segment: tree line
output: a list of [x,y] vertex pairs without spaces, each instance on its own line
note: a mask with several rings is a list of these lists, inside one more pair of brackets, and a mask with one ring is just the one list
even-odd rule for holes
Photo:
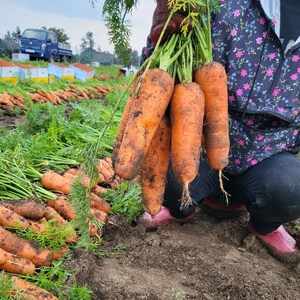
[[[119,56],[106,51],[102,51],[99,45],[96,49],[96,45],[93,34],[92,32],[88,32],[81,38],[80,50],[80,54],[75,54],[73,58],[74,62],[80,62],[84,64],[90,64],[93,62],[98,62],[102,65],[123,64]],[[0,58],[11,58],[13,53],[19,53],[19,40],[22,34],[22,31],[18,25],[14,31],[7,31],[4,35],[2,39],[0,36]],[[43,27],[41,29],[54,31],[57,35],[59,42],[69,43],[70,38],[63,28],[41,26]],[[130,54],[131,60],[132,65],[138,66],[139,64],[140,57],[137,50],[132,50]]]

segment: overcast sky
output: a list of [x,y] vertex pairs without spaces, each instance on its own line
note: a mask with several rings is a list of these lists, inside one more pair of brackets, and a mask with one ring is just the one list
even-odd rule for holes
[[[18,25],[22,31],[28,28],[41,28],[42,26],[51,27],[63,28],[66,34],[70,37],[69,41],[74,52],[78,53],[80,49],[81,40],[87,32],[92,31],[96,45],[96,50],[100,46],[101,51],[106,51],[113,52],[113,45],[109,44],[106,28],[102,16],[102,8],[104,1],[98,0],[94,9],[88,0],[0,0],[0,38],[3,38],[7,31],[15,31]],[[133,11],[129,18],[132,27],[131,42],[132,49],[137,50],[139,53],[146,42],[146,38],[150,29],[152,19],[152,15],[155,5],[155,0],[140,0],[138,6]]]

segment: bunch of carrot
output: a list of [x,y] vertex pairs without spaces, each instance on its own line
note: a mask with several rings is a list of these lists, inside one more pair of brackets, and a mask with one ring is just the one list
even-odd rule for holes
[[[207,7],[197,8],[201,15],[197,24],[189,34],[173,34],[165,45],[159,46],[161,38],[157,42],[153,55],[146,62],[146,66],[133,83],[131,93],[127,101],[116,140],[113,154],[114,166],[117,174],[122,178],[130,180],[140,174],[141,177],[143,208],[154,217],[161,209],[166,180],[166,174],[170,160],[174,174],[183,189],[181,205],[190,205],[192,200],[189,194],[189,184],[196,178],[199,168],[201,150],[206,151],[209,162],[212,168],[221,174],[222,170],[227,164],[229,148],[227,97],[227,77],[224,68],[221,64],[212,61],[211,51],[207,54],[205,49],[211,49],[209,19],[209,1],[206,1]],[[170,1],[173,8],[161,34],[162,38],[165,29],[174,12],[178,9],[182,9],[182,2],[198,2],[196,1],[178,1]],[[199,54],[196,67],[194,53]],[[196,15],[190,15],[184,22],[189,20]],[[192,49],[197,44],[201,49]],[[160,62],[159,66],[155,65],[156,60]],[[205,149],[201,145],[204,139]],[[180,80],[176,84],[174,79]]]

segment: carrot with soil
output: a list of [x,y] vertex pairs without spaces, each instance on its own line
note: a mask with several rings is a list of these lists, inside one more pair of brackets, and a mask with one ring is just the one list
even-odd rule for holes
[[165,71],[156,67],[155,69],[148,70],[144,78],[142,79],[138,94],[134,99],[131,108],[120,148],[114,164],[117,175],[128,180],[132,179],[138,175],[151,141],[156,130],[165,113],[174,89],[174,79]]
[[166,174],[168,169],[170,154],[170,123],[169,116],[165,114],[156,131],[150,145],[144,160],[141,171],[142,202],[145,211],[149,213],[153,218],[160,211],[163,201],[163,197],[165,189],[166,179]]

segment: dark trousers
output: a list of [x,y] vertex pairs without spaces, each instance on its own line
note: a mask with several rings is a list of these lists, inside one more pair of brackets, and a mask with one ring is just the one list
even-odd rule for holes
[[[229,203],[240,204],[245,204],[250,216],[250,221],[255,229],[262,234],[267,234],[278,228],[281,224],[295,220],[300,217],[300,160],[293,154],[284,152],[268,158],[239,175],[231,175],[224,173],[223,182],[224,188],[229,195]],[[201,158],[198,175],[190,185],[190,193],[193,200],[193,204],[187,207],[181,208],[181,198],[182,188],[178,183],[171,169],[168,171],[164,205],[169,209],[172,215],[177,218],[183,218],[195,210],[197,205],[201,204],[205,198],[213,198],[225,204],[224,196],[220,189],[218,173],[212,170],[204,158]]]

